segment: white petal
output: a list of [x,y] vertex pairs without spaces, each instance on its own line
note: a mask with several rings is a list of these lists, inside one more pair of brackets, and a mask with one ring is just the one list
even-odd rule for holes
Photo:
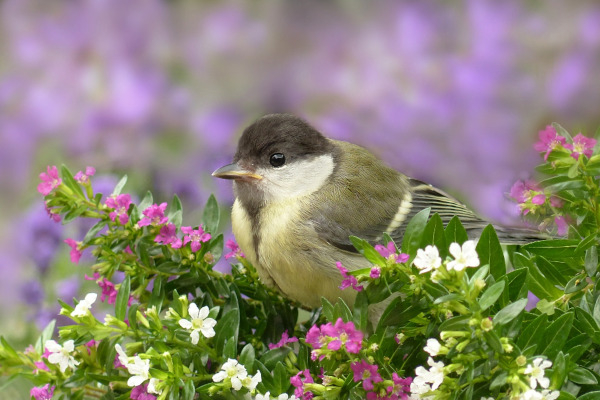
[[204,319],[208,317],[209,313],[209,309],[207,306],[203,306],[199,311],[198,318]]
[[450,245],[449,250],[450,254],[455,258],[459,258],[461,256],[462,252],[461,246],[457,243],[455,242]]
[[191,329],[192,327],[193,326],[191,321],[184,319],[180,319],[179,322],[179,324],[182,328],[187,329]]
[[241,380],[237,377],[232,377],[231,380],[232,388],[237,391],[238,391],[242,388],[242,384]]
[[193,330],[190,335],[192,344],[197,345],[199,341],[199,331],[197,330]]
[[141,376],[132,376],[128,379],[127,384],[128,386],[133,387],[141,385],[141,384],[147,379]]
[[190,303],[188,308],[188,312],[192,320],[193,319],[199,318],[199,314],[200,312],[196,304],[194,303]]
[[62,346],[59,345],[56,341],[52,340],[49,340],[45,342],[45,349],[52,353],[56,353],[61,351],[62,350]]
[[214,375],[213,376],[212,378],[214,382],[220,382],[224,380],[226,378],[227,374],[226,372],[222,370]]
[[85,299],[86,303],[90,305],[94,303],[95,302],[97,298],[97,294],[95,293],[88,293],[85,297]]
[[203,327],[201,330],[202,334],[207,338],[210,338],[215,336],[215,330],[209,327]]
[[63,345],[63,349],[67,351],[68,352],[72,352],[74,349],[74,341],[72,340],[67,340]]

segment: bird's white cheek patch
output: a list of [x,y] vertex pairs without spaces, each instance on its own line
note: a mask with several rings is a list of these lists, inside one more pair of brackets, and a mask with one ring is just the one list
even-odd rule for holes
[[287,199],[301,197],[312,194],[324,185],[334,170],[334,163],[332,155],[322,155],[311,159],[292,162],[279,168],[257,169],[257,173],[263,176],[263,180],[259,183],[262,187],[267,201],[279,201]]

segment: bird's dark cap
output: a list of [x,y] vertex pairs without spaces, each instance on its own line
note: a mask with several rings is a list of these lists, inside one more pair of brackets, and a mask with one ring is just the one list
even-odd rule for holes
[[283,153],[288,161],[326,154],[331,154],[333,150],[333,144],[317,130],[301,119],[291,114],[270,114],[260,118],[245,129],[239,141],[237,151],[234,158],[234,162],[238,162],[256,167],[268,164],[270,156],[275,153]]

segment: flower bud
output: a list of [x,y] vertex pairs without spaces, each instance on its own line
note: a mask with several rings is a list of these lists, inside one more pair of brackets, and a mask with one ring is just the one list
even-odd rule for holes
[[521,355],[516,358],[516,362],[518,366],[525,366],[527,362],[527,358],[523,355]]
[[491,319],[489,318],[483,318],[480,325],[481,329],[487,332],[491,330],[493,328],[493,324]]

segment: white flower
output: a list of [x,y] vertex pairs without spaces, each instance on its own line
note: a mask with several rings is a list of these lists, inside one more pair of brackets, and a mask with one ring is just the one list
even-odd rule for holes
[[120,345],[119,343],[115,344],[115,348],[118,354],[118,358],[120,362],[123,366],[126,366],[130,361],[130,359]]
[[411,394],[410,399],[420,399],[427,398],[422,396],[422,395],[431,391],[432,391],[431,385],[425,382],[422,378],[416,377],[411,383],[410,388]]
[[422,366],[417,367],[415,370],[416,375],[415,380],[419,383],[425,382],[426,383],[431,383],[431,390],[436,390],[442,383],[444,378],[444,374],[443,370],[444,366],[443,362],[435,362],[430,356],[427,362],[430,367],[429,371]]
[[560,393],[559,391],[552,391],[544,389],[542,392],[539,392],[534,389],[531,389],[520,395],[518,399],[525,400],[555,400],[559,397]]
[[427,339],[427,343],[423,350],[428,353],[430,354],[430,356],[434,357],[438,355],[441,347],[440,343],[434,338]]
[[71,354],[74,350],[74,341],[70,340],[66,341],[63,346],[62,346],[53,340],[49,340],[45,342],[45,349],[50,353],[48,357],[48,361],[53,364],[58,364],[60,371],[64,373],[67,367],[73,368],[77,365],[79,365],[79,361],[76,361]]
[[258,372],[253,376],[248,375],[247,377],[242,380],[242,382],[243,386],[247,388],[249,391],[253,391],[256,387],[262,380],[261,374],[260,371],[256,371]]
[[150,360],[146,359],[142,359],[138,356],[134,356],[130,362],[125,365],[128,371],[132,376],[128,379],[127,384],[128,386],[133,387],[138,386],[150,378],[149,374],[150,364]]
[[544,359],[540,357],[533,360],[533,365],[529,364],[525,370],[525,374],[530,375],[530,388],[535,389],[538,383],[542,388],[547,389],[550,383],[549,379],[545,375],[544,370],[552,366],[552,362]]
[[228,379],[231,383],[233,390],[240,390],[242,387],[242,381],[248,376],[246,368],[243,365],[239,364],[237,360],[233,359],[228,359],[221,367],[221,371],[215,374],[212,378],[214,382],[220,382]]
[[452,243],[449,248],[450,254],[454,257],[453,261],[448,262],[447,267],[448,271],[452,270],[461,271],[467,267],[475,267],[479,266],[480,262],[476,250],[476,245],[474,241],[470,240],[464,243],[462,247],[457,243]]
[[146,389],[148,393],[159,394],[163,393],[162,392],[162,390],[158,390],[156,387],[156,386],[159,382],[159,380],[155,378],[151,378]]
[[83,300],[80,301],[70,315],[76,317],[83,317],[88,314],[89,310],[94,302],[96,301],[97,297],[97,293],[88,293]]
[[436,269],[440,267],[442,261],[439,255],[438,248],[432,245],[428,245],[425,249],[419,249],[413,263],[420,271],[420,275],[421,274],[431,271],[432,269]]
[[188,308],[188,311],[191,321],[186,319],[180,319],[179,324],[183,329],[191,330],[190,336],[193,344],[197,344],[199,340],[199,331],[206,337],[209,338],[215,335],[214,327],[217,321],[212,318],[208,318],[209,310],[207,306],[202,307],[200,310],[195,303],[191,303]]

